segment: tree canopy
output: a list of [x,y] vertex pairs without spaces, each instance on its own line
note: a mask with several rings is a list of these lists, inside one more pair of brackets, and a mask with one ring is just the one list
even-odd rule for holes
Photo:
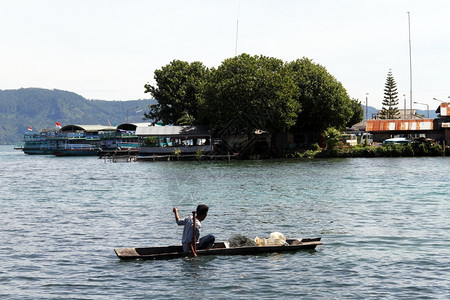
[[350,99],[344,87],[322,66],[314,63],[309,59],[305,58],[290,62],[270,57],[243,54],[225,60],[216,68],[207,69],[201,62],[189,63],[175,60],[155,72],[156,86],[145,84],[146,92],[150,92],[159,103],[150,106],[150,111],[145,117],[168,124],[178,124],[187,123],[208,124],[219,131],[232,125],[239,130],[251,132],[257,129],[272,131],[312,132],[323,133],[327,128],[332,127],[342,130],[347,124],[359,122],[362,118],[362,108],[357,109],[358,101]]
[[201,62],[196,62],[190,63],[178,60],[174,60],[159,70],[155,71],[154,79],[156,80],[156,87],[147,83],[145,86],[145,93],[149,93],[159,102],[149,106],[150,110],[145,115],[146,118],[154,120],[156,122],[160,121],[165,124],[193,124],[200,121],[199,109],[201,105],[200,100],[200,95],[201,89],[206,77],[208,70]]
[[364,117],[364,112],[361,103],[358,99],[351,99],[351,108],[353,113],[351,117],[348,122],[347,121],[346,127],[352,127],[353,125],[358,123],[362,121]]
[[251,56],[246,53],[226,60],[216,69],[212,69],[205,85],[204,94],[205,112],[213,127],[223,128],[232,122],[242,129],[253,131],[257,129],[282,131],[294,125],[300,106],[294,99],[297,89],[290,75],[286,70],[284,62],[278,59],[262,56]]
[[302,107],[302,111],[298,116],[296,126],[296,130],[322,133],[326,128],[333,127],[343,130],[353,114],[351,106],[351,101],[346,91],[340,82],[335,79],[323,66],[313,63],[309,58],[304,58],[292,62],[288,64],[289,71],[293,76],[298,89],[296,96],[296,100]]

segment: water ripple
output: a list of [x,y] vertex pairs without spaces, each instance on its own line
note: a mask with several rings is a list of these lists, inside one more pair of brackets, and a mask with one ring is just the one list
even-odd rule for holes
[[[92,299],[123,298],[138,299],[222,298],[245,299],[251,298],[352,299],[383,298],[432,299],[449,297],[450,290],[445,279],[450,276],[449,200],[448,183],[442,172],[450,168],[450,158],[394,158],[225,162],[169,162],[112,164],[93,158],[58,158],[50,156],[29,156],[0,145],[0,198],[2,226],[0,232],[0,280],[7,288],[0,289],[0,297],[7,299]],[[210,212],[203,224],[205,232],[213,232],[219,240],[225,240],[236,232],[250,237],[267,236],[274,231],[279,231],[289,237],[322,236],[324,244],[315,251],[283,254],[189,258],[164,261],[119,261],[111,250],[115,247],[179,244],[182,228],[174,224],[172,207],[178,205],[183,216],[189,214],[199,201],[210,205]]]

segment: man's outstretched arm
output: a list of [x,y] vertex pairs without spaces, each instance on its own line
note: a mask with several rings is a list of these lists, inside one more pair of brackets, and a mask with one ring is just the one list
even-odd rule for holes
[[177,223],[180,218],[178,213],[178,209],[179,208],[175,207],[174,206],[173,211],[175,215],[175,221],[176,219]]

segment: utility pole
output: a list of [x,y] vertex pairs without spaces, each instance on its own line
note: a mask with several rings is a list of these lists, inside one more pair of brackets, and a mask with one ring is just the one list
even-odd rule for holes
[[237,22],[236,29],[236,33],[235,50],[235,56],[237,56],[238,46],[238,39],[239,25],[239,21],[240,7],[240,3],[239,1],[238,8]]
[[412,97],[412,64],[411,45],[411,39],[410,20],[410,12],[406,12],[408,13],[408,23],[409,41],[409,48],[410,66],[410,110],[411,108],[410,115],[410,119],[413,119],[412,106],[413,102]]
[[407,95],[403,94],[404,98],[404,114],[403,118],[406,119],[407,119],[406,115],[407,111],[406,96]]

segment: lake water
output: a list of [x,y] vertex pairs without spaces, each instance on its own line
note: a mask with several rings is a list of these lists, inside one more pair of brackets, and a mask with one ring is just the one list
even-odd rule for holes
[[[419,158],[391,158],[308,160],[189,162],[146,162],[112,163],[93,157],[28,156],[10,146],[0,146],[0,299],[162,299],[239,298],[365,299],[369,298],[444,299],[450,297],[450,194],[449,181],[450,157]],[[252,237],[268,237],[272,231],[282,232],[286,237],[322,237],[323,244],[314,251],[254,256],[224,256],[176,259],[164,261],[120,261],[113,252],[114,248],[179,244],[183,228],[175,224],[172,208],[178,206],[182,216],[188,215],[200,202],[210,206],[208,217],[203,223],[203,233],[214,233],[217,240],[224,240],[237,233]]]

